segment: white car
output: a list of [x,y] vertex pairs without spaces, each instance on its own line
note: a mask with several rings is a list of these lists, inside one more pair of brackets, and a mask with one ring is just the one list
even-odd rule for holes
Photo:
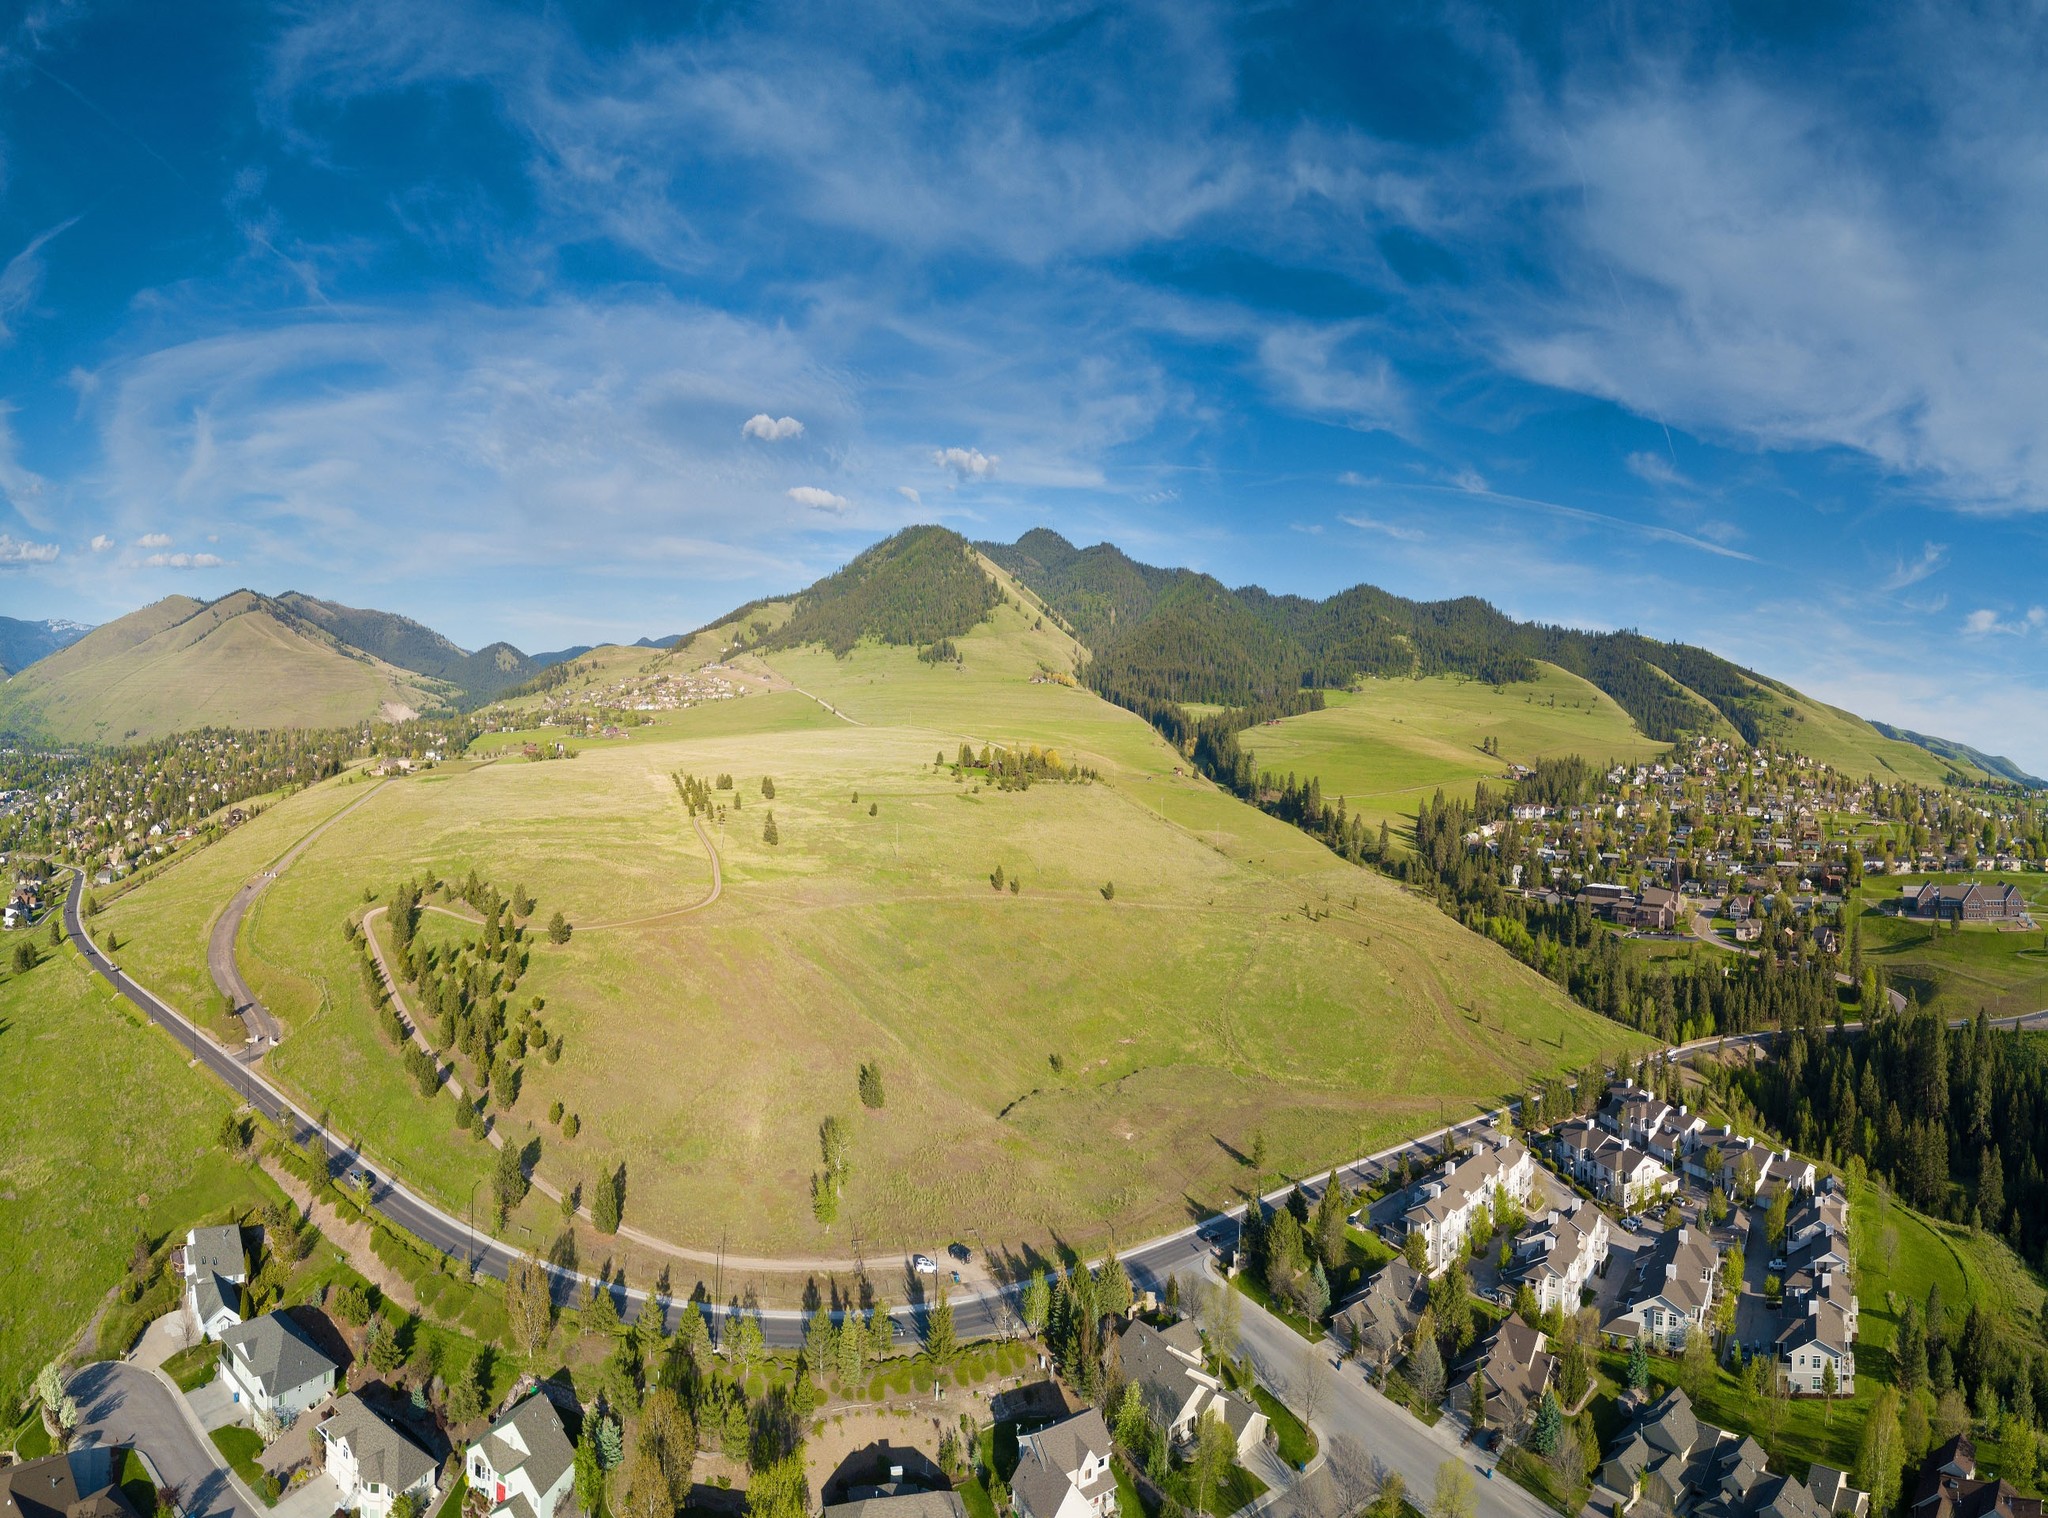
[[921,1253],[913,1255],[911,1263],[914,1273],[921,1275],[934,1275],[938,1272],[936,1262],[930,1257]]

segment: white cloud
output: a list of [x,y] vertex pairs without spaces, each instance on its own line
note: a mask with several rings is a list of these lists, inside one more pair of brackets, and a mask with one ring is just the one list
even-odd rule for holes
[[803,435],[805,428],[802,422],[793,417],[772,418],[765,413],[758,413],[751,417],[743,424],[742,435],[770,442],[778,442]]
[[44,274],[44,260],[41,255],[44,246],[75,223],[77,218],[73,217],[37,235],[0,270],[0,346],[9,343],[14,335],[10,322],[12,318],[29,308],[41,288]]
[[2003,620],[1993,609],[1981,608],[1970,612],[1965,618],[1962,629],[1966,635],[1982,637],[1991,635],[2024,636],[2048,625],[2048,608],[2036,605],[2009,620]]
[[913,487],[905,485],[897,487],[898,494],[915,506],[922,506],[921,492]]
[[1270,330],[1259,339],[1257,353],[1268,383],[1283,401],[1362,430],[1404,431],[1410,410],[1405,388],[1384,354],[1358,348],[1367,333],[1362,323],[1347,323],[1324,327],[1292,325]]
[[226,561],[215,554],[201,553],[177,552],[173,553],[154,553],[144,559],[145,566],[156,568],[193,569],[219,567]]
[[115,540],[107,534],[101,533],[94,536],[90,541],[89,546],[94,553],[104,553],[113,549],[116,545]]
[[1921,582],[1941,568],[1947,559],[1948,551],[1947,545],[1926,542],[1918,559],[1909,562],[1902,557],[1897,560],[1894,570],[1883,582],[1885,590],[1900,590]]
[[1487,494],[1490,488],[1487,480],[1475,470],[1468,467],[1454,472],[1450,477],[1450,482],[1454,488],[1473,494]]
[[142,536],[136,540],[136,546],[146,549],[156,549],[167,548],[172,544],[173,540],[169,535],[160,533],[150,533]]
[[993,476],[1000,461],[1000,456],[983,454],[978,448],[949,447],[932,451],[931,458],[935,465],[950,470],[960,481],[985,480]]
[[1651,451],[1638,451],[1627,454],[1625,464],[1631,473],[1654,485],[1693,489],[1693,482],[1681,473],[1667,455]]
[[18,539],[7,533],[0,532],[0,565],[46,564],[55,561],[59,556],[60,550],[56,544],[35,542]]
[[792,501],[811,509],[836,514],[843,513],[851,509],[851,503],[846,497],[821,488],[810,486],[798,486],[788,490],[786,494]]
[[1338,475],[1337,482],[1342,485],[1353,488],[1372,488],[1383,483],[1379,477],[1363,475],[1356,471],[1346,470]]
[[1426,535],[1418,529],[1359,514],[1345,514],[1340,516],[1340,520],[1358,530],[1379,534],[1404,542],[1424,541]]

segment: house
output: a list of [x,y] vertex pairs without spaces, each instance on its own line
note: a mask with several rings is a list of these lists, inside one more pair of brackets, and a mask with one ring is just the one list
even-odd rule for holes
[[1018,1462],[1011,1481],[1014,1511],[1018,1518],[1113,1518],[1118,1502],[1109,1431],[1100,1413],[1092,1408],[1018,1439]]
[[1706,1236],[1687,1226],[1662,1233],[1639,1257],[1626,1288],[1620,1310],[1601,1326],[1603,1334],[1618,1345],[1646,1336],[1653,1345],[1674,1352],[1682,1350],[1691,1331],[1704,1329],[1713,1300],[1721,1263],[1719,1253]]
[[1854,1395],[1855,1358],[1848,1316],[1839,1306],[1817,1294],[1808,1294],[1804,1304],[1807,1309],[1781,1332],[1776,1345],[1786,1386],[1794,1394],[1822,1395],[1827,1368],[1831,1366],[1836,1378],[1836,1394],[1846,1396]]
[[2043,1518],[2043,1499],[2022,1497],[2006,1482],[1979,1479],[1976,1475],[1974,1443],[1963,1433],[1931,1452],[1923,1468],[1910,1511],[1912,1518]]
[[573,1484],[574,1451],[554,1406],[545,1394],[536,1390],[500,1416],[464,1454],[469,1490],[482,1495],[490,1518],[552,1518]]
[[1609,1253],[1611,1227],[1605,1214],[1591,1202],[1581,1197],[1569,1210],[1552,1210],[1531,1224],[1516,1242],[1511,1274],[1515,1285],[1527,1285],[1534,1294],[1539,1312],[1557,1310],[1568,1314],[1577,1310],[1588,1282],[1603,1265]]
[[2026,903],[2017,886],[1968,882],[1959,884],[1936,883],[1902,886],[1898,897],[1882,905],[1887,913],[1937,921],[1982,922],[2018,922],[2026,917]]
[[248,1263],[238,1226],[225,1226],[190,1229],[182,1254],[186,1307],[204,1341],[218,1340],[225,1329],[241,1323],[241,1289],[249,1279]]
[[1456,1263],[1480,1209],[1491,1206],[1497,1194],[1504,1194],[1519,1204],[1527,1202],[1533,1187],[1536,1168],[1532,1154],[1517,1140],[1493,1130],[1480,1138],[1473,1154],[1461,1162],[1447,1162],[1435,1175],[1416,1186],[1417,1199],[1408,1209],[1399,1228],[1406,1234],[1420,1234],[1424,1240],[1426,1272],[1434,1277]]
[[[1481,1344],[1475,1363],[1486,1392],[1487,1415],[1489,1423],[1518,1441],[1532,1422],[1544,1392],[1552,1386],[1556,1371],[1556,1359],[1547,1350],[1547,1336],[1512,1314]],[[1470,1381],[1471,1367],[1461,1368],[1459,1387]]]
[[1656,1157],[1613,1132],[1603,1132],[1593,1121],[1579,1119],[1558,1126],[1550,1139],[1553,1161],[1565,1175],[1626,1212],[1646,1207],[1660,1196],[1676,1190],[1677,1181]]
[[1604,1514],[1624,1514],[1642,1502],[1646,1511],[1675,1514],[1680,1518],[1828,1518],[1832,1513],[1864,1518],[1869,1495],[1849,1488],[1843,1472],[1814,1463],[1804,1483],[1768,1472],[1762,1448],[1755,1440],[1699,1422],[1683,1389],[1675,1389],[1641,1410],[1621,1435],[1596,1475],[1591,1507]]
[[349,1393],[334,1404],[331,1413],[318,1424],[318,1434],[325,1448],[325,1469],[342,1493],[342,1505],[367,1518],[386,1518],[399,1496],[413,1493],[430,1507],[435,1494],[437,1466],[435,1459],[392,1423],[376,1412],[357,1393]]
[[963,1500],[953,1491],[927,1491],[892,1482],[887,1487],[865,1488],[845,1502],[822,1507],[822,1518],[967,1518]]
[[1428,1278],[1409,1265],[1405,1259],[1395,1258],[1371,1277],[1364,1289],[1339,1306],[1332,1318],[1332,1330],[1340,1343],[1371,1364],[1384,1368],[1402,1355],[1428,1301]]
[[1660,886],[1645,886],[1630,900],[1616,902],[1612,911],[1617,926],[1650,932],[1668,933],[1675,927],[1680,895],[1674,890]]
[[286,1428],[302,1413],[330,1396],[340,1368],[311,1342],[300,1328],[282,1312],[276,1312],[227,1328],[221,1335],[221,1372],[234,1401]]
[[1233,1433],[1240,1456],[1247,1454],[1266,1436],[1267,1418],[1249,1400],[1223,1389],[1220,1379],[1204,1367],[1200,1338],[1192,1321],[1184,1320],[1162,1330],[1135,1319],[1113,1343],[1125,1381],[1138,1388],[1142,1404],[1177,1448],[1192,1444],[1202,1417],[1220,1416]]
[[0,1513],[7,1518],[138,1518],[117,1481],[120,1447],[109,1445],[80,1446],[68,1452],[0,1468]]

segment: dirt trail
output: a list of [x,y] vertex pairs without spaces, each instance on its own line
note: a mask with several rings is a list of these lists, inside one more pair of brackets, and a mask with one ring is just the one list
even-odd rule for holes
[[266,1155],[260,1162],[265,1173],[274,1180],[297,1206],[306,1211],[319,1231],[340,1250],[350,1266],[372,1283],[388,1299],[417,1314],[423,1306],[409,1284],[375,1255],[369,1226],[358,1219],[345,1219],[332,1204],[314,1199],[308,1187],[299,1178]]

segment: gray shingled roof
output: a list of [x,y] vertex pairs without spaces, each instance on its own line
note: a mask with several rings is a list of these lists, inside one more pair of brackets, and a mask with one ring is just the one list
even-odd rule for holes
[[321,1376],[336,1374],[340,1367],[311,1343],[297,1325],[279,1311],[224,1330],[219,1341],[245,1368],[262,1391],[273,1397],[306,1384]]
[[[574,1452],[554,1406],[543,1392],[536,1391],[499,1418],[479,1441],[491,1468],[502,1477],[523,1467],[537,1492],[546,1493],[573,1463]],[[521,1512],[531,1507],[522,1493],[515,1493],[508,1505]],[[525,1454],[505,1436],[514,1430],[526,1449]],[[550,1514],[533,1514],[531,1518],[551,1518]]]
[[423,1449],[367,1405],[358,1394],[351,1393],[337,1401],[333,1413],[319,1428],[330,1444],[345,1442],[355,1458],[360,1480],[379,1483],[393,1492],[402,1492],[434,1472],[437,1462]]
[[951,1491],[937,1492],[914,1492],[871,1498],[824,1506],[822,1518],[966,1518],[965,1508],[959,1496]]
[[190,1230],[186,1248],[187,1272],[199,1277],[218,1276],[239,1283],[247,1275],[247,1261],[238,1226],[228,1225]]

